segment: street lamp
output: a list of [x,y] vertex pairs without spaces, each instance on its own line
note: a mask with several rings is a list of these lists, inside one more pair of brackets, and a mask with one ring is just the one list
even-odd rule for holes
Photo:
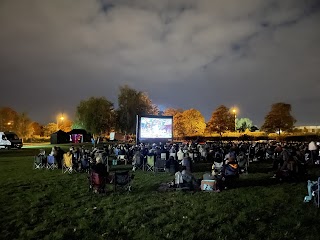
[[234,130],[236,133],[236,109],[234,108],[233,107],[232,112],[234,115]]
[[8,121],[6,125],[8,126],[8,130],[12,130],[11,129],[13,125],[13,121],[9,121],[9,123]]
[[59,131],[59,119],[61,122],[65,119],[64,118],[62,114],[59,118],[58,116],[57,123],[57,131]]

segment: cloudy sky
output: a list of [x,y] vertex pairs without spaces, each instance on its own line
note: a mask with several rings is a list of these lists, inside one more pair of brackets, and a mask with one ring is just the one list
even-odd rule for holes
[[135,89],[147,92],[154,103],[164,108],[168,107],[195,108],[201,111],[208,121],[213,110],[222,104],[229,107],[236,106],[239,110],[239,117],[249,117],[256,124],[261,124],[272,103],[282,101],[292,104],[294,116],[298,119],[297,125],[312,124],[320,124],[320,0],[177,0],[0,0],[0,73],[1,85],[0,106],[9,106],[20,112],[26,111],[32,119],[41,123],[54,122],[57,114],[62,111],[72,117],[79,102],[91,96],[104,96],[116,104],[119,85],[127,84]]

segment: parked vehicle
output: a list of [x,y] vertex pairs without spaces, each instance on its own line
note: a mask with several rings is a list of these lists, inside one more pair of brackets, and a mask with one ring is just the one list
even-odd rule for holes
[[5,148],[10,149],[11,147],[11,143],[7,138],[4,132],[0,132],[0,149],[3,148]]
[[20,139],[16,133],[12,132],[4,132],[4,135],[5,133],[7,139],[11,142],[11,148],[18,148],[18,149],[22,148],[23,145],[22,140],[23,139]]

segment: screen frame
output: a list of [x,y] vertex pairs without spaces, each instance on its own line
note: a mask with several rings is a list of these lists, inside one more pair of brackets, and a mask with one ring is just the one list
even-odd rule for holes
[[[153,142],[151,143],[168,142],[172,142],[174,137],[173,126],[173,116],[168,116],[150,115],[137,115],[136,130],[136,142],[139,143],[148,143]],[[152,118],[157,119],[155,118],[162,119],[171,119],[172,124],[171,125],[171,130],[172,134],[170,138],[142,138],[141,135],[141,119],[143,118]]]

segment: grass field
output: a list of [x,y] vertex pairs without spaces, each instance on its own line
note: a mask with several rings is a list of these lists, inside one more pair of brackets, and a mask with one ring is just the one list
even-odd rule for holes
[[[0,157],[0,239],[320,239],[319,216],[319,211],[312,203],[308,204],[303,203],[303,198],[307,193],[306,182],[296,183],[279,183],[268,174],[269,163],[255,163],[250,165],[250,174],[241,177],[236,188],[227,190],[220,193],[157,192],[159,184],[171,180],[172,176],[162,173],[155,174],[143,172],[136,172],[133,184],[133,193],[110,193],[106,196],[89,194],[88,189],[88,183],[86,174],[62,174],[60,170],[32,170],[33,156],[38,153],[37,149],[31,147],[19,150],[0,150]],[[195,166],[197,176],[201,176],[206,170],[210,170],[210,164],[202,163]],[[310,172],[312,180],[320,173],[319,169],[313,168]]]

